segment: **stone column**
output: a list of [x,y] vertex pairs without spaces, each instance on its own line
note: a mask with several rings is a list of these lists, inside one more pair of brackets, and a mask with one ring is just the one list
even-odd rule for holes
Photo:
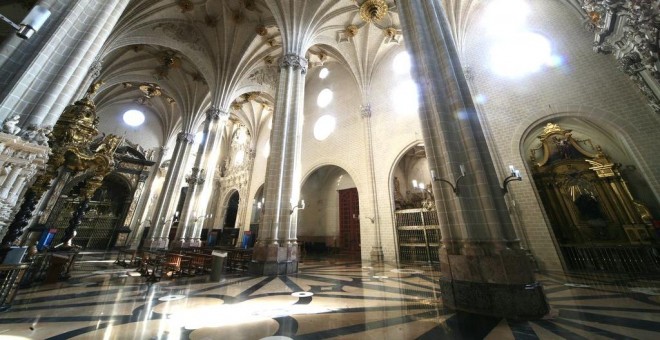
[[298,261],[297,256],[297,209],[292,208],[298,204],[300,197],[300,166],[302,123],[302,111],[305,77],[308,61],[301,54],[290,53],[283,56],[280,65],[281,69],[270,141],[271,149],[266,168],[264,214],[259,231],[259,238],[255,248],[252,265],[250,271],[256,274],[271,275],[297,272]]
[[129,227],[131,230],[128,243],[130,249],[136,249],[138,245],[145,226],[144,222],[147,217],[148,211],[147,211],[150,198],[154,189],[153,186],[155,179],[158,175],[159,167],[168,149],[165,147],[161,147],[158,157],[148,174],[148,178],[144,187],[145,188],[139,197],[135,196],[139,201],[133,218],[130,222]]
[[8,162],[3,162],[3,165],[1,169],[0,167],[0,187],[4,184],[12,170],[13,164]]
[[440,281],[444,306],[458,310],[501,317],[522,318],[542,317],[549,310],[542,289],[534,277],[531,264],[519,246],[500,187],[500,182],[488,149],[485,136],[463,73],[445,13],[440,1],[408,0],[399,3],[399,12],[407,45],[412,57],[414,78],[418,80],[421,93],[420,114],[423,135],[431,174],[451,182],[461,176],[460,166],[465,165],[468,174],[458,186],[458,195],[445,183],[436,181],[432,187],[442,227],[441,274]]
[[[190,247],[189,243],[185,240],[189,230],[193,228],[190,223],[196,224],[198,220],[198,216],[195,216],[194,196],[199,192],[198,187],[204,185],[204,180],[205,170],[197,167],[201,157],[202,150],[199,150],[195,163],[195,167],[192,168],[190,175],[187,175],[185,180],[188,185],[188,189],[182,210],[182,214],[179,220],[179,226],[177,231],[176,240],[171,244],[171,248],[185,248]],[[207,143],[200,143],[200,149],[203,149],[203,145]]]
[[164,181],[152,219],[152,227],[149,232],[149,236],[144,245],[145,248],[156,249],[166,248],[168,245],[168,233],[171,226],[172,218],[169,211],[173,201],[179,197],[177,192],[181,170],[187,158],[189,152],[194,141],[194,135],[187,132],[180,132],[177,136],[176,144],[172,156],[169,168]]
[[110,1],[100,0],[79,1],[53,0],[45,4],[52,12],[43,28],[27,41],[11,36],[0,47],[0,122],[10,114],[17,114],[28,118],[25,126],[30,124],[41,125],[53,125],[64,108],[72,99],[87,72],[129,1],[125,0]]
[[[374,165],[373,146],[372,123],[371,119],[372,113],[370,104],[361,105],[360,112],[361,116],[363,119],[364,134],[366,142],[366,162],[368,163],[369,171],[369,177],[373,209],[374,218],[370,220],[375,230],[374,237],[375,237],[374,244],[370,252],[370,258],[373,263],[378,263],[383,262],[384,256],[381,242],[380,229],[380,221],[378,209],[378,201],[376,183],[375,177],[376,178]],[[365,214],[362,211],[361,214]]]
[[36,165],[27,165],[21,172],[18,177],[15,183],[12,187],[8,194],[7,198],[7,202],[12,205],[15,205],[18,199],[19,195],[23,190],[25,186],[28,181],[28,178],[31,178],[36,172]]
[[23,166],[15,165],[12,169],[7,176],[5,180],[0,187],[0,199],[7,199],[11,190],[15,184],[19,176],[24,169]]
[[177,242],[175,246],[182,247],[196,247],[201,246],[200,238],[201,228],[196,235],[197,225],[203,225],[203,217],[200,221],[200,214],[204,215],[205,210],[200,205],[200,198],[207,179],[207,174],[205,169],[209,169],[212,175],[215,164],[209,164],[210,159],[219,142],[218,133],[227,119],[229,115],[226,111],[222,111],[216,107],[211,107],[206,113],[206,118],[203,131],[204,139],[200,144],[191,175],[185,179],[189,186],[184,205],[177,232]]

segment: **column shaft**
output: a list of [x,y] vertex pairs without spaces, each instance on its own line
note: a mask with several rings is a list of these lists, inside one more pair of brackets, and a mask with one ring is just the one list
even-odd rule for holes
[[300,183],[301,171],[300,167],[302,120],[302,110],[304,91],[304,78],[307,66],[307,60],[296,54],[288,54],[283,57],[271,135],[271,151],[267,164],[264,194],[265,192],[264,214],[259,231],[259,239],[255,249],[254,257],[256,261],[250,269],[253,273],[272,274],[283,274],[297,271],[297,244],[296,240],[297,224],[297,207],[300,197]]
[[486,138],[469,91],[441,1],[409,0],[399,3],[401,22],[413,63],[413,73],[419,81],[421,93],[420,117],[430,171],[434,171],[440,178],[452,180],[461,176],[460,165],[465,165],[467,175],[458,187],[460,193],[454,194],[450,187],[440,182],[435,182],[433,189],[442,229],[443,246],[440,257],[442,273],[440,280],[445,307],[483,314],[518,318],[541,317],[548,309],[542,290],[535,280],[531,265],[518,243],[500,188],[500,183],[486,142]]
[[179,187],[179,183],[180,171],[188,154],[190,147],[194,140],[194,135],[184,132],[178,134],[176,143],[165,179],[157,203],[152,220],[152,228],[149,232],[149,239],[145,243],[145,247],[152,248],[162,248],[167,247],[167,236],[173,217],[170,213],[172,202],[178,196],[176,191]]

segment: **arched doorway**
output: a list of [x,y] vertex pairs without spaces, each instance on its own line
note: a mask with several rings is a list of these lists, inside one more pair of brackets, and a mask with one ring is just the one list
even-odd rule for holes
[[[73,239],[73,244],[84,249],[95,250],[106,250],[113,247],[117,236],[116,231],[123,226],[124,219],[132,196],[132,190],[126,178],[116,173],[112,173],[105,178],[101,187],[97,189],[90,201],[88,209]],[[73,179],[65,186],[45,226],[58,229],[51,245],[58,245],[64,235],[64,231],[68,226],[72,213],[78,206],[80,202],[80,191],[83,187],[87,178],[82,176]]]
[[660,271],[653,257],[653,244],[657,244],[657,237],[654,232],[652,210],[657,210],[658,205],[651,195],[644,195],[645,185],[640,186],[641,175],[635,173],[635,164],[612,135],[588,122],[577,119],[567,119],[539,125],[524,143],[534,182],[567,270],[610,272]]
[[234,191],[231,195],[228,201],[227,205],[227,209],[225,215],[225,219],[223,225],[223,229],[235,228],[238,211],[240,196],[238,191]]
[[318,168],[305,179],[301,189],[301,199],[305,199],[306,205],[305,210],[299,210],[297,238],[303,249],[305,256],[339,256],[345,259],[361,259],[361,253],[359,203],[359,194],[353,179],[344,169],[331,165]]
[[432,181],[428,168],[428,162],[423,144],[415,144],[402,153],[393,169],[391,181],[392,185],[392,194],[397,242],[398,258],[400,262],[438,262],[441,238],[439,221],[435,206],[435,202],[432,191]]

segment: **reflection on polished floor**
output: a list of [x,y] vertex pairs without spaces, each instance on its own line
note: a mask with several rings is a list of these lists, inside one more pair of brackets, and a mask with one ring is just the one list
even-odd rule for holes
[[127,269],[115,266],[109,258],[86,255],[68,282],[20,290],[11,310],[0,315],[0,339],[304,339],[537,339],[596,339],[605,338],[660,339],[660,284],[656,281],[545,274],[540,276],[553,311],[547,319],[532,321],[516,321],[453,312],[443,308],[437,283],[439,272],[431,266],[404,267],[372,266],[354,262],[305,261],[297,275],[274,277],[254,277],[229,273],[219,282],[208,282],[208,276],[165,280],[150,285]]

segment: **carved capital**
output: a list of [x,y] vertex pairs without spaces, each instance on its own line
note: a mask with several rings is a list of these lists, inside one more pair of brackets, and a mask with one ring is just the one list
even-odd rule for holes
[[369,118],[372,116],[372,112],[370,104],[365,104],[367,105],[361,105],[360,109],[360,113],[362,118]]
[[302,74],[306,74],[308,65],[308,60],[303,57],[299,56],[295,54],[288,54],[283,56],[280,62],[280,68],[288,68],[301,69]]
[[184,142],[189,144],[193,144],[194,142],[194,134],[185,132],[180,132],[177,136],[177,142]]
[[211,106],[206,112],[207,121],[208,120],[217,120],[219,119],[222,112],[219,108],[215,106]]

